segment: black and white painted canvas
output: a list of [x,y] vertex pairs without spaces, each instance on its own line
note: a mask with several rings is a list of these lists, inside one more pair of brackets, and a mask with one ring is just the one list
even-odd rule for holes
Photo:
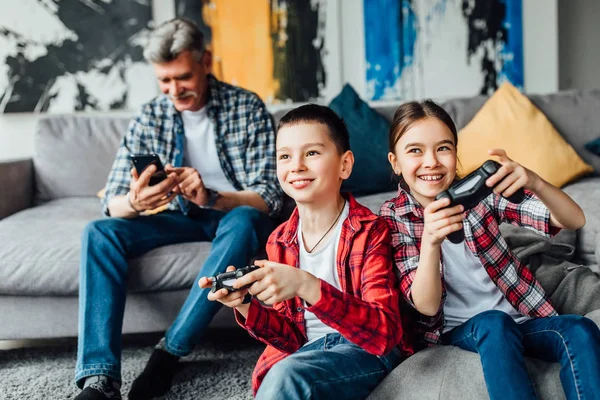
[[81,111],[134,110],[157,93],[152,67],[143,60],[143,46],[151,25],[152,15],[152,0],[0,0],[0,107],[0,113],[25,112],[66,112]]

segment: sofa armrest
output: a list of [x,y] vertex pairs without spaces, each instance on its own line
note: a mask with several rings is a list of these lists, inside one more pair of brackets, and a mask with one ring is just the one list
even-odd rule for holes
[[34,187],[34,182],[33,163],[32,159],[27,159],[23,160],[0,162],[0,219],[4,218],[24,209],[31,207],[33,203]]

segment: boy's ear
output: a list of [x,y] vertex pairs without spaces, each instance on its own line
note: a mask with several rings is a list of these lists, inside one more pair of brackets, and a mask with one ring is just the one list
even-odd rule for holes
[[394,153],[390,152],[388,154],[388,161],[389,161],[394,172],[394,174],[399,176],[401,174],[401,170],[399,166],[397,164],[397,159]]
[[349,178],[351,174],[353,168],[354,162],[354,157],[353,153],[349,150],[342,155],[341,175],[339,176],[344,180]]

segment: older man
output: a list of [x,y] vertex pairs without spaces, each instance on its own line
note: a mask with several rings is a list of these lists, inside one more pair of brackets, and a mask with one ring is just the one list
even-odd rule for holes
[[[281,208],[282,193],[275,178],[275,137],[271,118],[262,102],[254,93],[220,82],[211,75],[211,54],[203,48],[203,35],[193,23],[179,18],[159,26],[151,36],[143,56],[154,66],[163,95],[142,106],[141,112],[133,119],[121,145],[109,176],[103,206],[107,218],[90,223],[83,234],[80,281],[79,337],[76,382],[83,390],[75,399],[120,398],[121,332],[127,288],[128,259],[165,245],[196,241],[212,241],[211,251],[197,277],[225,271],[228,265],[241,266],[246,264],[266,239],[273,227],[271,219]],[[129,395],[130,399],[154,398],[169,391],[178,358],[189,354],[218,309],[215,303],[208,301],[205,291],[194,284],[178,316],[152,354],[144,371],[134,382]],[[166,165],[167,178],[152,187],[148,184],[155,170],[153,165],[139,175],[131,168],[130,153],[156,153]],[[167,210],[149,217],[140,213],[167,205]]]

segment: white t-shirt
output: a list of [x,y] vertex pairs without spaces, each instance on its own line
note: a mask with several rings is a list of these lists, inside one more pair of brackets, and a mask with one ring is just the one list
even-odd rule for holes
[[235,187],[227,178],[222,170],[216,146],[215,126],[212,120],[208,116],[207,111],[207,107],[204,107],[197,111],[183,111],[181,114],[183,122],[185,138],[184,165],[195,168],[199,173],[203,181],[204,186],[217,191],[232,192],[236,191]]
[[[311,254],[307,252],[302,242],[301,223],[299,223],[298,230],[298,235],[300,246],[300,256],[299,265],[300,269],[306,271],[330,284],[340,290],[341,288],[337,271],[336,260],[343,222],[349,214],[349,205],[347,201],[332,234],[325,243],[321,244],[319,249]],[[322,322],[311,312],[305,309],[304,316],[308,342],[319,338],[329,333],[336,333],[338,331]]]
[[518,323],[530,319],[516,310],[506,299],[501,291],[492,281],[483,265],[467,246],[465,241],[455,244],[445,239],[442,245],[442,256],[444,264],[444,279],[446,287],[446,300],[443,308],[445,321],[444,333],[460,325],[481,312],[492,310],[498,310],[507,313]]

